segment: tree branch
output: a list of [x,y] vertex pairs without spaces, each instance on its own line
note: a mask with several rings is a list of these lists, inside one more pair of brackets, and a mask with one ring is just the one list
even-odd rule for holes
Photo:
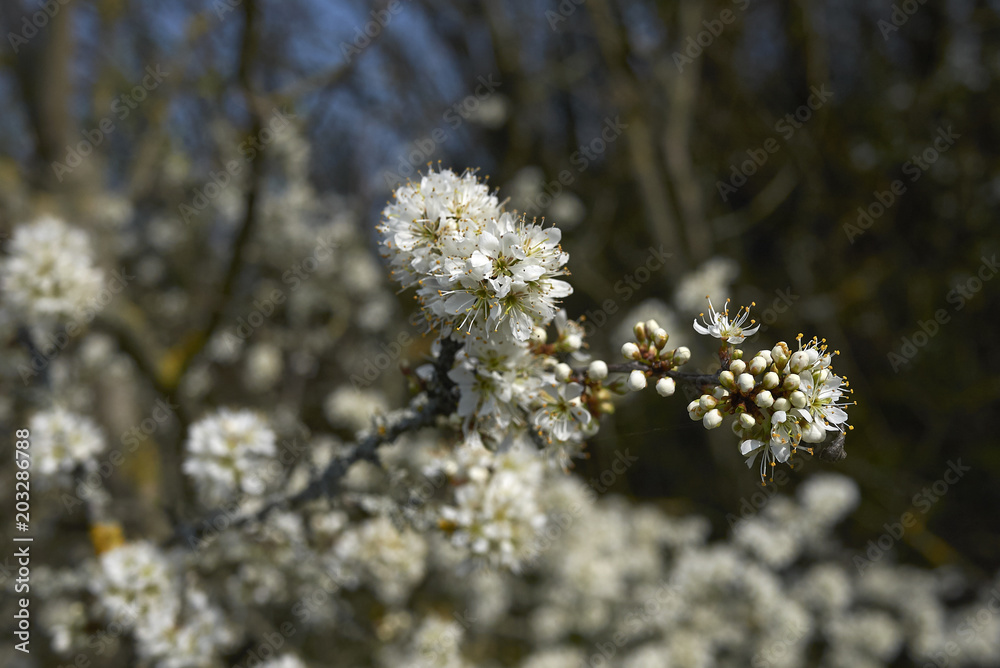
[[316,499],[333,497],[339,490],[340,482],[354,463],[363,460],[378,463],[378,448],[393,441],[404,433],[433,425],[439,416],[448,416],[456,410],[458,401],[457,387],[448,375],[454,363],[456,354],[462,345],[459,341],[446,338],[441,340],[441,349],[434,365],[434,379],[425,395],[420,395],[411,402],[409,414],[390,424],[379,427],[376,431],[360,441],[347,454],[332,460],[325,470],[311,480],[303,490],[291,495],[281,495],[270,500],[259,510],[232,518],[227,509],[217,509],[193,524],[182,525],[167,544],[183,543],[191,547],[197,546],[216,525],[217,520],[227,518],[226,529],[239,528],[253,522],[264,520],[271,512],[280,508],[296,508]]

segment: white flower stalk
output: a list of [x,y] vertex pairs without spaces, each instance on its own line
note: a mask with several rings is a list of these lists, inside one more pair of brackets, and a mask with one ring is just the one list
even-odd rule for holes
[[191,425],[186,445],[186,458],[183,464],[183,471],[192,477],[202,502],[209,505],[222,503],[238,492],[258,497],[265,492],[268,484],[281,469],[276,460],[275,434],[257,414],[251,411],[223,409]]
[[[722,312],[716,312],[709,297],[709,315],[701,314],[704,324],[700,323],[695,318],[693,326],[697,333],[718,338],[731,345],[738,345],[758,331],[759,325],[744,327],[748,319],[752,325],[754,320],[749,318],[750,314],[750,307],[741,307],[730,321],[728,306],[730,300],[726,299],[726,306]],[[751,307],[756,304],[751,303]]]
[[103,273],[93,265],[93,254],[86,234],[55,218],[44,217],[31,224],[17,226],[8,247],[10,255],[0,263],[0,293],[8,306],[32,324],[49,326],[57,320],[74,314],[95,301],[100,291]]

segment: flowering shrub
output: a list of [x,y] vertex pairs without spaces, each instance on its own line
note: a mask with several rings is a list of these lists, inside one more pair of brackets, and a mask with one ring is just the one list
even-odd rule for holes
[[[398,188],[377,226],[379,246],[395,282],[416,295],[422,328],[434,334],[425,364],[405,370],[411,396],[395,411],[379,388],[351,388],[343,373],[317,401],[289,402],[294,389],[276,390],[283,372],[299,377],[336,344],[328,329],[338,314],[366,332],[390,330],[392,303],[365,254],[363,238],[341,219],[309,226],[321,204],[293,178],[266,196],[261,209],[284,225],[257,248],[262,266],[298,269],[254,296],[254,311],[238,318],[235,332],[214,331],[199,356],[166,357],[172,377],[145,364],[119,329],[99,319],[73,354],[56,358],[48,390],[30,398],[34,476],[52,491],[41,514],[49,523],[84,506],[92,551],[74,544],[70,563],[46,565],[33,584],[50,650],[64,664],[93,657],[108,665],[293,667],[319,665],[575,668],[582,666],[877,666],[948,658],[956,666],[1000,661],[1000,623],[993,616],[972,629],[964,620],[987,600],[949,574],[881,563],[857,569],[833,531],[858,503],[858,486],[840,474],[813,475],[795,497],[774,496],[764,508],[734,524],[731,536],[711,539],[708,521],[598,492],[570,472],[620,398],[651,387],[665,400],[693,389],[686,413],[709,430],[731,422],[733,456],[742,456],[766,485],[777,466],[813,455],[833,462],[843,458],[851,393],[824,339],[767,342],[752,355],[746,346],[759,329],[747,308],[715,310],[712,300],[693,332],[719,341],[717,371],[687,372],[693,353],[653,317],[636,321],[617,361],[592,357],[583,321],[571,319],[560,302],[573,292],[559,230],[508,210],[475,173],[440,169]],[[83,232],[55,220],[44,220],[19,228],[0,266],[4,289],[0,327],[22,326],[37,340],[98,292],[99,264]],[[175,412],[130,435],[127,453],[109,447],[93,399],[74,389],[102,374],[143,374],[177,401]],[[146,440],[162,442],[155,465],[165,526],[142,536],[130,529],[128,504],[115,503],[121,485],[107,482]],[[243,386],[217,388],[230,408],[208,408],[214,369],[246,357]],[[331,428],[313,431],[292,405],[324,415]],[[172,455],[160,425],[174,420],[183,428]],[[960,584],[969,591],[961,606],[946,606],[947,594]],[[724,284],[732,279],[723,261],[705,271]],[[23,357],[4,361],[4,378],[14,378]],[[321,228],[326,265],[313,241]],[[625,451],[615,464],[627,468],[634,458]],[[343,358],[364,355],[347,346]]]

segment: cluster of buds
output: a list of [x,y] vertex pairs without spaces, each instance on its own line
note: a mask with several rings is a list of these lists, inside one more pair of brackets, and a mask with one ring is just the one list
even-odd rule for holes
[[626,384],[631,391],[639,391],[647,387],[647,377],[657,377],[656,390],[662,396],[672,396],[675,390],[675,382],[669,373],[689,361],[692,352],[686,347],[668,348],[669,335],[654,319],[634,324],[633,331],[636,340],[623,345],[621,351],[626,360],[640,364],[642,368],[631,369]]
[[760,350],[747,361],[741,348],[727,348],[719,354],[725,364],[718,377],[718,386],[687,405],[689,416],[709,429],[720,427],[726,414],[733,416],[732,429],[740,441],[740,450],[751,468],[759,456],[762,481],[777,463],[789,463],[791,456],[801,449],[812,454],[813,450],[801,443],[817,444],[824,441],[828,431],[842,432],[850,428],[844,408],[851,403],[841,399],[851,393],[846,380],[832,372],[831,359],[838,351],[828,352],[826,343],[815,338],[803,344],[801,333],[797,338],[798,350],[793,352],[783,340],[769,350]]

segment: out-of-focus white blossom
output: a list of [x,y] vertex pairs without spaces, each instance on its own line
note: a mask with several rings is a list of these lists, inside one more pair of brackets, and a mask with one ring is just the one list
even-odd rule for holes
[[56,407],[47,411],[36,413],[28,423],[32,439],[31,453],[34,458],[34,470],[41,480],[64,484],[69,481],[69,474],[79,467],[86,471],[91,469],[96,463],[95,459],[105,448],[104,437],[95,422],[88,417],[76,414],[60,407]]
[[33,223],[16,227],[8,246],[9,255],[0,261],[0,292],[6,305],[25,317],[30,324],[50,325],[59,319],[73,315],[95,302],[101,287],[103,273],[94,266],[94,259],[90,244],[85,233],[55,218],[43,217]]
[[222,409],[192,424],[185,446],[186,452],[182,470],[194,479],[201,501],[206,504],[219,504],[238,492],[257,497],[265,492],[268,484],[281,470],[276,460],[275,434],[259,415],[249,410]]

